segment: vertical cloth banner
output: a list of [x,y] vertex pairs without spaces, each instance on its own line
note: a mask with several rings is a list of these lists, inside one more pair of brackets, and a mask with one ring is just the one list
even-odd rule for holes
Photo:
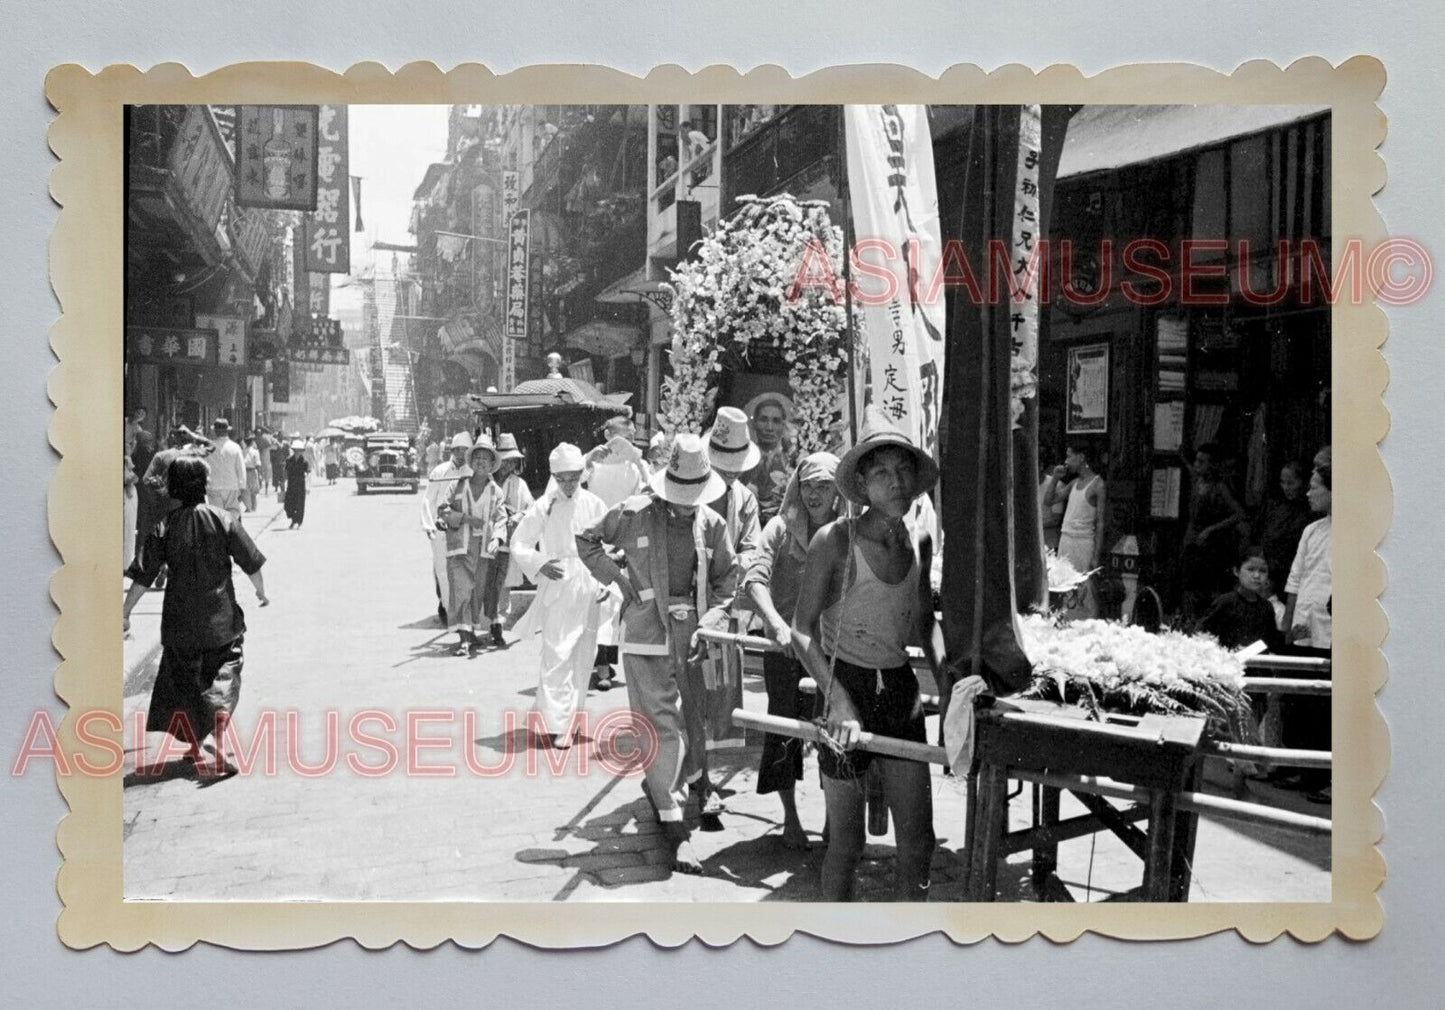
[[508,222],[508,245],[506,310],[503,341],[501,392],[509,392],[515,384],[516,342],[528,339],[528,298],[530,282],[529,260],[530,256],[530,210],[524,209],[512,214]]
[[[867,337],[872,403],[932,457],[938,458],[945,320],[945,301],[940,297],[928,302],[923,295],[940,268],[942,255],[938,198],[927,109],[921,105],[850,105],[844,107],[848,182],[853,223],[852,274],[858,293],[853,301]],[[870,279],[867,284],[858,284],[859,274]]]
[[[1014,284],[988,285],[996,295],[974,299],[965,288],[953,292],[945,382],[942,469],[944,547],[942,621],[950,674],[954,680],[977,673],[998,693],[1011,693],[1028,685],[1031,666],[1022,645],[1015,607],[1039,602],[1044,592],[1040,520],[1037,498],[1037,407],[1032,397],[1025,398],[1023,415],[1015,422],[1013,407],[1014,332],[1018,307]],[[1048,208],[1069,112],[1067,107],[1051,106],[1040,109],[1041,135],[1036,153],[1021,127],[1028,113],[1018,106],[975,107],[965,168],[958,237],[976,269],[993,269],[997,246],[1008,242],[1011,266],[1022,256],[1027,262],[1047,228],[1042,212]],[[1017,197],[1022,190],[1020,166],[1031,161],[1038,167],[1036,221],[1020,221]]]
[[306,218],[306,270],[316,273],[350,273],[349,254],[350,232],[348,118],[346,105],[321,105],[318,112],[317,143],[317,183],[315,212]]

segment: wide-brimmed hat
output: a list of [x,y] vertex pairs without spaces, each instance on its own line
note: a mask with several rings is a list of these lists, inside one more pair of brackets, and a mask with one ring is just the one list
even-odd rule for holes
[[707,444],[708,458],[714,467],[733,473],[740,473],[753,469],[761,460],[761,451],[751,438],[746,415],[736,407],[723,407],[718,410]]
[[865,410],[862,432],[856,444],[845,453],[838,464],[835,479],[840,493],[852,503],[864,506],[869,504],[866,496],[858,486],[856,479],[857,465],[860,459],[872,450],[885,446],[896,446],[907,451],[914,457],[919,481],[914,490],[914,496],[925,492],[937,482],[939,473],[937,464],[927,453],[913,444],[908,436],[891,424],[881,410],[872,405]]
[[672,453],[666,468],[653,476],[649,481],[653,491],[670,504],[693,505],[718,500],[726,490],[727,485],[713,469],[703,439],[694,434],[679,434],[674,441]]
[[549,455],[549,468],[552,474],[582,471],[585,464],[584,457],[580,449],[576,445],[564,442],[557,445]]
[[290,448],[294,451],[305,450],[305,441],[298,439],[292,441],[290,444]]
[[468,452],[468,459],[471,459],[472,454],[480,450],[484,450],[492,455],[494,462],[499,458],[497,448],[488,436],[484,433],[479,435],[471,445]]
[[449,445],[450,449],[462,448],[469,449],[472,447],[472,440],[469,434],[465,431],[458,431],[452,438]]
[[498,462],[524,458],[524,454],[518,448],[515,436],[510,433],[500,433],[496,445],[498,453]]

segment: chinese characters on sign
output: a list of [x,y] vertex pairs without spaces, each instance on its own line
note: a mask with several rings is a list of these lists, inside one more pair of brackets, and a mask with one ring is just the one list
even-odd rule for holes
[[218,363],[225,366],[246,367],[248,361],[245,320],[239,317],[197,314],[196,319],[197,328],[204,330],[216,330],[218,337]]
[[312,316],[328,316],[330,306],[329,302],[330,280],[325,274],[313,274],[309,276],[308,291],[308,310]]
[[516,341],[525,340],[528,334],[529,252],[530,210],[523,209],[516,212],[509,218],[508,243],[506,316],[504,331],[502,373],[502,392],[510,391],[515,383]]
[[242,106],[237,107],[237,138],[236,203],[241,206],[289,210],[314,211],[317,206],[317,137],[318,111],[316,106]]
[[286,353],[287,360],[294,364],[337,365],[350,365],[349,350],[343,347],[334,347],[311,345],[289,347]]
[[944,301],[924,302],[920,279],[936,276],[941,258],[939,211],[927,109],[916,105],[845,106],[847,166],[857,240],[852,255],[855,274],[864,255],[869,257],[867,276],[884,280],[887,297],[860,298],[858,329],[866,335],[872,401],[917,444],[933,455],[937,454],[941,395],[940,370],[944,321]]
[[1012,353],[1032,370],[1037,370],[1039,323],[1037,292],[1040,274],[1036,243],[1039,233],[1039,166],[1042,148],[1042,121],[1040,105],[1023,105],[1020,112],[1019,145],[1013,219],[1014,232],[1011,253],[1013,302],[1009,314]]
[[1107,432],[1109,348],[1107,343],[1074,346],[1068,349],[1067,383],[1067,413],[1066,434],[1097,434]]
[[169,169],[190,212],[210,231],[218,225],[231,179],[231,167],[221,139],[212,119],[208,106],[188,106],[180,130],[170,154]]
[[343,105],[321,105],[318,114],[318,137],[316,211],[306,220],[306,262],[308,271],[320,273],[348,273],[350,230],[348,131],[347,107]]
[[199,328],[192,329],[140,327],[128,327],[126,331],[125,358],[127,364],[151,364],[203,366],[218,364],[218,337],[215,330]]
[[233,205],[232,209],[234,213],[231,222],[231,228],[234,238],[234,242],[243,264],[253,277],[257,276],[268,252],[270,237],[266,222],[260,212]]
[[520,198],[519,173],[515,170],[502,171],[502,205],[501,209],[503,222],[510,222],[513,214],[517,211]]

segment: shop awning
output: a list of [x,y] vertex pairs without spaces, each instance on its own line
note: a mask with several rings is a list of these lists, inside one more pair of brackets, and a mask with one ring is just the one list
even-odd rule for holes
[[568,332],[564,338],[564,346],[585,351],[589,354],[605,358],[619,357],[629,354],[635,347],[639,347],[643,338],[639,326],[634,323],[595,319],[587,322]]
[[1125,106],[1097,105],[1081,107],[1070,120],[1057,174],[1059,179],[1151,161],[1305,119],[1330,110],[1328,105],[1259,105]]

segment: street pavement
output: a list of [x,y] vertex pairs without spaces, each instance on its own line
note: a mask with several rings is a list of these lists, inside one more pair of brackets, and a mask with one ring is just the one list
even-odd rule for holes
[[[135,611],[125,649],[124,895],[129,899],[236,900],[817,901],[824,809],[813,757],[797,792],[800,815],[814,842],[810,852],[793,852],[781,846],[781,812],[775,797],[755,794],[760,738],[750,735],[747,747],[712,751],[713,777],[731,790],[721,831],[692,834],[705,876],[674,875],[660,829],[641,793],[641,774],[598,755],[606,714],[627,708],[624,688],[588,695],[589,734],[565,755],[531,748],[525,724],[535,691],[540,645],[536,637],[468,658],[451,656],[455,639],[437,625],[428,546],[419,526],[419,498],[407,493],[356,496],[352,480],[311,487],[304,528],[291,532],[273,494],[244,523],[268,559],[264,572],[271,606],[259,609],[249,582],[236,571],[237,593],[247,617],[246,658],[236,725],[243,748],[273,727],[249,771],[220,782],[198,781],[176,758],[156,768],[166,735],[135,733],[158,666],[161,592],[148,593]],[[1329,842],[1201,818],[1191,901],[1328,901]],[[1141,863],[1119,841],[1103,833],[1060,845],[1060,876],[1076,900],[1097,899],[1138,885]],[[932,780],[937,847],[932,899],[962,899],[963,785],[936,769]],[[871,837],[859,875],[859,900],[889,900],[893,855],[892,836]],[[1000,870],[1001,899],[1032,901],[1026,853]],[[766,710],[760,675],[746,678],[746,708]],[[1014,826],[1028,824],[1028,790],[1010,805]],[[395,746],[398,767],[377,773],[388,754],[364,735]]]

